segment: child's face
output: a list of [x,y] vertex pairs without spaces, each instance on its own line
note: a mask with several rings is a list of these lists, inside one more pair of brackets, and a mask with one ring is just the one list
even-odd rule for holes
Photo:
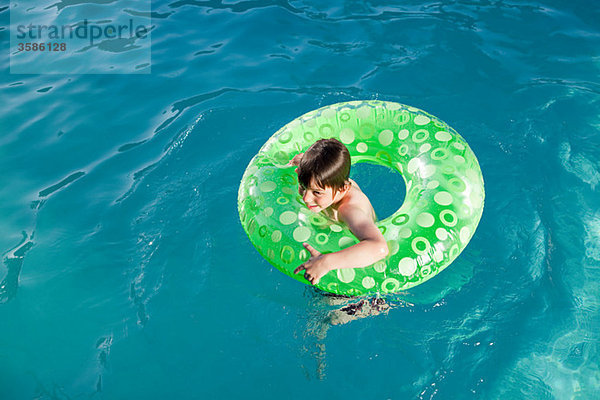
[[335,197],[339,192],[334,193],[333,188],[329,187],[322,188],[316,185],[313,180],[309,188],[305,188],[299,183],[299,194],[302,195],[303,200],[309,209],[314,212],[317,213],[329,207],[335,202]]

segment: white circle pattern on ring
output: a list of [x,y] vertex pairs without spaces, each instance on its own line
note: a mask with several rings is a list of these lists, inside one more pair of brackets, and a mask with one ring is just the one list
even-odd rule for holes
[[274,230],[271,236],[271,240],[275,243],[279,242],[281,240],[282,236],[282,235],[281,231],[277,230]]
[[414,121],[415,125],[420,125],[420,126],[428,124],[430,122],[430,118],[426,116],[422,115],[417,115],[416,117],[415,115]]
[[310,238],[311,234],[311,230],[308,228],[304,226],[298,226],[293,232],[293,238],[298,242],[305,242]]
[[418,169],[420,164],[420,160],[418,158],[414,158],[410,160],[407,167],[408,172],[412,174]]
[[455,226],[458,222],[458,218],[455,212],[451,210],[447,209],[440,212],[440,219],[444,225],[451,227]]
[[353,130],[349,128],[345,128],[341,130],[340,135],[340,141],[345,144],[351,144],[355,139],[355,134]]
[[297,214],[291,211],[285,211],[280,215],[279,220],[283,225],[289,225],[293,223],[297,220]]
[[437,228],[435,233],[437,238],[442,241],[446,240],[448,237],[448,231],[443,228]]
[[362,283],[363,287],[364,287],[367,289],[373,288],[376,284],[375,280],[372,277],[368,276],[363,278]]
[[349,283],[353,281],[356,275],[356,271],[352,268],[342,268],[336,270],[337,276],[340,281],[345,283]]
[[402,227],[398,232],[398,236],[405,239],[410,237],[412,234],[412,233],[411,229],[407,227]]
[[409,257],[403,257],[405,258],[401,259],[398,265],[398,269],[400,274],[404,276],[410,276],[414,274],[417,269],[417,264],[415,260],[413,258]]
[[429,131],[428,131],[424,129],[419,129],[413,133],[412,140],[416,143],[420,143],[426,140],[429,136]]
[[459,236],[462,243],[466,245],[468,242],[470,238],[470,230],[468,226],[465,226],[460,229]]
[[393,133],[391,130],[387,129],[382,131],[381,131],[379,135],[379,141],[382,146],[387,146],[391,144],[393,140]]
[[262,192],[270,192],[276,189],[277,187],[276,183],[271,181],[266,181],[262,183],[261,183],[259,187]]
[[431,214],[427,212],[420,213],[422,214],[417,215],[416,220],[417,224],[424,228],[430,227],[434,224],[435,220],[432,214]]
[[[412,240],[411,245],[411,247],[413,251],[417,254],[426,254],[427,252],[430,248],[430,244],[428,240],[426,238],[422,237],[416,237]],[[418,247],[424,246],[424,248],[420,248]]]
[[451,140],[452,137],[451,136],[448,132],[443,131],[439,131],[435,133],[435,138],[439,141],[445,142]]
[[443,191],[438,191],[434,196],[434,201],[438,204],[443,206],[447,206],[451,204],[453,200],[452,196],[449,192]]
[[439,182],[435,180],[434,180],[427,182],[427,189],[434,189],[438,187],[439,186]]
[[[382,290],[387,293],[392,293],[399,289],[400,285],[400,282],[396,279],[391,277],[386,279],[381,283]],[[392,287],[390,289],[390,285],[391,283]]]

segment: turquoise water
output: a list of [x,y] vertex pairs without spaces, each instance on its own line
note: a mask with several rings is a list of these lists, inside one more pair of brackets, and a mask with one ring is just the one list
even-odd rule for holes
[[[246,398],[501,399],[600,399],[600,286],[600,116],[600,8],[595,1],[515,1],[371,2],[195,1],[153,2],[152,73],[147,75],[9,75],[8,7],[0,6],[2,49],[0,140],[0,247],[4,255],[0,270],[0,399]],[[391,311],[336,325],[327,323],[337,308],[315,291],[285,276],[266,263],[251,245],[238,220],[236,199],[239,182],[247,163],[273,132],[292,119],[319,106],[358,99],[382,99],[420,107],[450,124],[469,142],[479,159],[486,185],[486,204],[480,226],[468,247],[445,272],[416,289],[388,299]],[[382,218],[401,205],[404,190],[400,177],[369,168],[356,171],[356,177]],[[58,2],[57,10],[73,10],[80,2]]]

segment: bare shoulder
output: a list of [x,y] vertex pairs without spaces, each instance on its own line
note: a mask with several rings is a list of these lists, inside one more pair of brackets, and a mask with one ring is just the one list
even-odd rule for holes
[[370,219],[375,222],[375,215],[374,210],[367,196],[363,193],[355,182],[351,180],[352,184],[352,188],[345,197],[342,203],[339,208],[340,217],[344,218],[344,214],[351,212],[359,211],[363,213]]

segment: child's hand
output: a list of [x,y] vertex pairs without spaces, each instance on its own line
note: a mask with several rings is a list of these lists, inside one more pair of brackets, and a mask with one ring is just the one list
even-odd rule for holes
[[329,264],[327,260],[327,254],[323,255],[307,243],[303,243],[304,247],[310,252],[311,256],[309,260],[299,266],[294,270],[294,274],[295,274],[303,270],[305,271],[304,276],[312,285],[317,285],[321,277],[331,270],[331,266]]
[[289,161],[288,165],[293,166],[298,166],[304,154],[305,153],[301,153],[296,155]]

